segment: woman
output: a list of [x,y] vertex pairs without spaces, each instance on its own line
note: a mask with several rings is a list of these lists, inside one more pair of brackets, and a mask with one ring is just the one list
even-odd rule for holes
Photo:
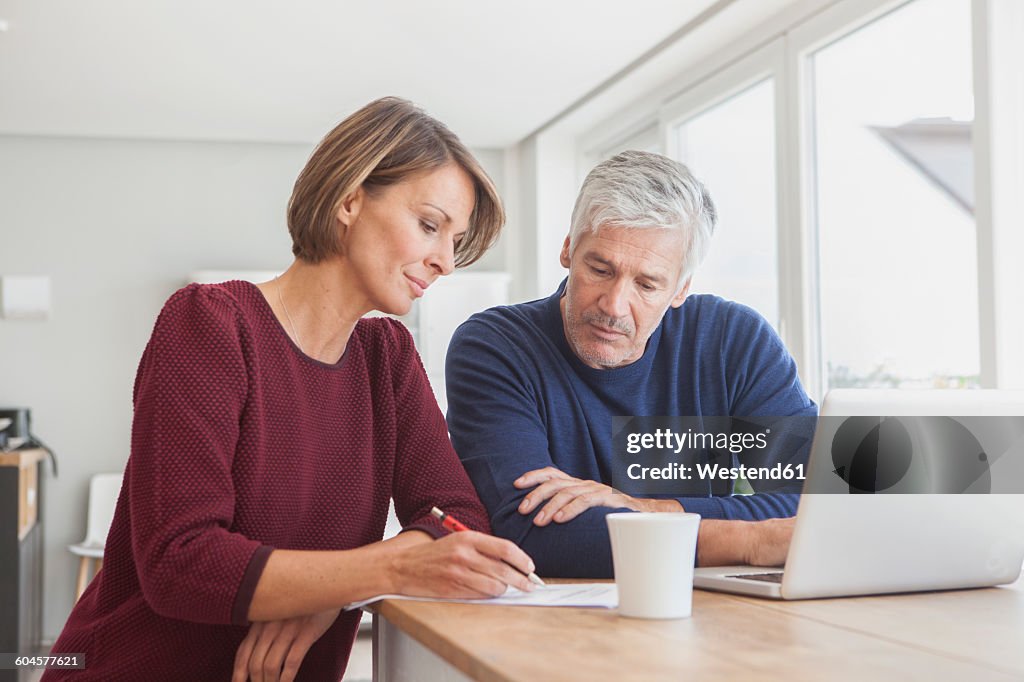
[[[295,261],[282,276],[262,284],[192,285],[174,294],[162,310],[136,376],[131,456],[106,547],[104,567],[76,605],[53,651],[85,653],[85,671],[49,671],[43,679],[152,680],[279,679],[338,680],[344,671],[360,613],[338,613],[341,605],[384,593],[454,597],[486,597],[512,586],[528,591],[532,561],[512,543],[489,536],[487,516],[449,443],[445,425],[407,330],[389,318],[359,319],[371,310],[403,315],[437,278],[477,259],[495,240],[505,216],[493,184],[459,140],[447,128],[404,100],[388,98],[371,103],[345,120],[322,140],[298,178],[287,211]],[[436,504],[480,531],[445,536],[429,512]],[[380,543],[390,497],[406,532]]]

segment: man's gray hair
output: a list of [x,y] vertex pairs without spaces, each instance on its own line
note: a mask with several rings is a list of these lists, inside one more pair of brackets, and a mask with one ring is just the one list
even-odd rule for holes
[[574,251],[579,239],[585,232],[607,227],[646,228],[669,228],[682,230],[685,238],[685,255],[679,286],[692,275],[706,255],[717,218],[716,209],[705,187],[695,178],[684,164],[655,153],[631,150],[621,153],[597,165],[587,176],[578,195],[572,215],[570,233],[570,254]]

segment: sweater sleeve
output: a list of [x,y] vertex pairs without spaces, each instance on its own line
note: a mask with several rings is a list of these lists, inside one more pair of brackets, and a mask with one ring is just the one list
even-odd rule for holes
[[[774,330],[760,314],[746,306],[731,302],[727,319],[721,330],[720,346],[726,363],[725,382],[728,390],[729,414],[737,418],[754,417],[762,424],[781,419],[770,448],[763,454],[753,452],[740,462],[751,467],[771,467],[777,464],[807,464],[817,407],[806,394],[799,379],[795,362]],[[679,498],[685,509],[709,519],[757,520],[792,516],[796,514],[802,482],[793,479],[780,482],[749,480],[755,494]]]
[[216,624],[244,624],[252,594],[271,549],[232,530],[235,498],[232,470],[240,417],[249,389],[242,330],[233,300],[223,291],[193,285],[176,293],[163,308],[139,367],[135,385],[131,459],[128,466],[132,547],[139,580],[146,601],[158,615],[189,621]]
[[452,515],[473,530],[490,533],[491,527],[485,510],[452,446],[445,421],[431,388],[421,361],[408,330],[399,323],[387,320],[394,345],[392,360],[392,387],[395,395],[397,439],[394,479],[392,487],[395,510],[404,530],[420,529],[438,538],[448,533],[431,514],[431,508],[435,506]]
[[524,373],[530,363],[518,356],[515,345],[485,323],[472,319],[457,330],[449,346],[446,367],[449,428],[456,450],[488,511],[495,534],[513,541],[535,560],[538,574],[549,577],[606,578],[611,576],[612,566],[609,537],[604,517],[612,511],[627,511],[603,507],[588,509],[569,522],[539,527],[533,525],[533,513],[525,515],[518,513],[518,506],[529,491],[515,488],[512,482],[527,471],[555,465],[550,452],[547,426],[541,416],[540,399],[534,392],[534,381]]

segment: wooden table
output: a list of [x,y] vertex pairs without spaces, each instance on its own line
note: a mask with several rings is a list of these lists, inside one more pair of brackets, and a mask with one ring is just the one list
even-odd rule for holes
[[602,680],[850,680],[968,680],[1024,680],[1024,578],[1010,586],[977,590],[788,602],[780,602],[695,590],[692,619],[674,621],[649,621],[618,617],[614,610],[495,606],[387,600],[374,607],[374,679],[378,682],[472,680],[511,682]]

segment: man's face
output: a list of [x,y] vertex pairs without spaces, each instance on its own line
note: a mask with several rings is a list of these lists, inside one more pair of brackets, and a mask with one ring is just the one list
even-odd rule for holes
[[631,364],[642,356],[649,338],[658,325],[669,306],[677,307],[683,303],[689,287],[689,279],[680,291],[678,284],[683,265],[685,243],[682,233],[674,229],[605,227],[582,234],[571,256],[567,237],[559,260],[570,272],[561,306],[565,335],[576,355],[588,366],[599,369],[608,369]]

